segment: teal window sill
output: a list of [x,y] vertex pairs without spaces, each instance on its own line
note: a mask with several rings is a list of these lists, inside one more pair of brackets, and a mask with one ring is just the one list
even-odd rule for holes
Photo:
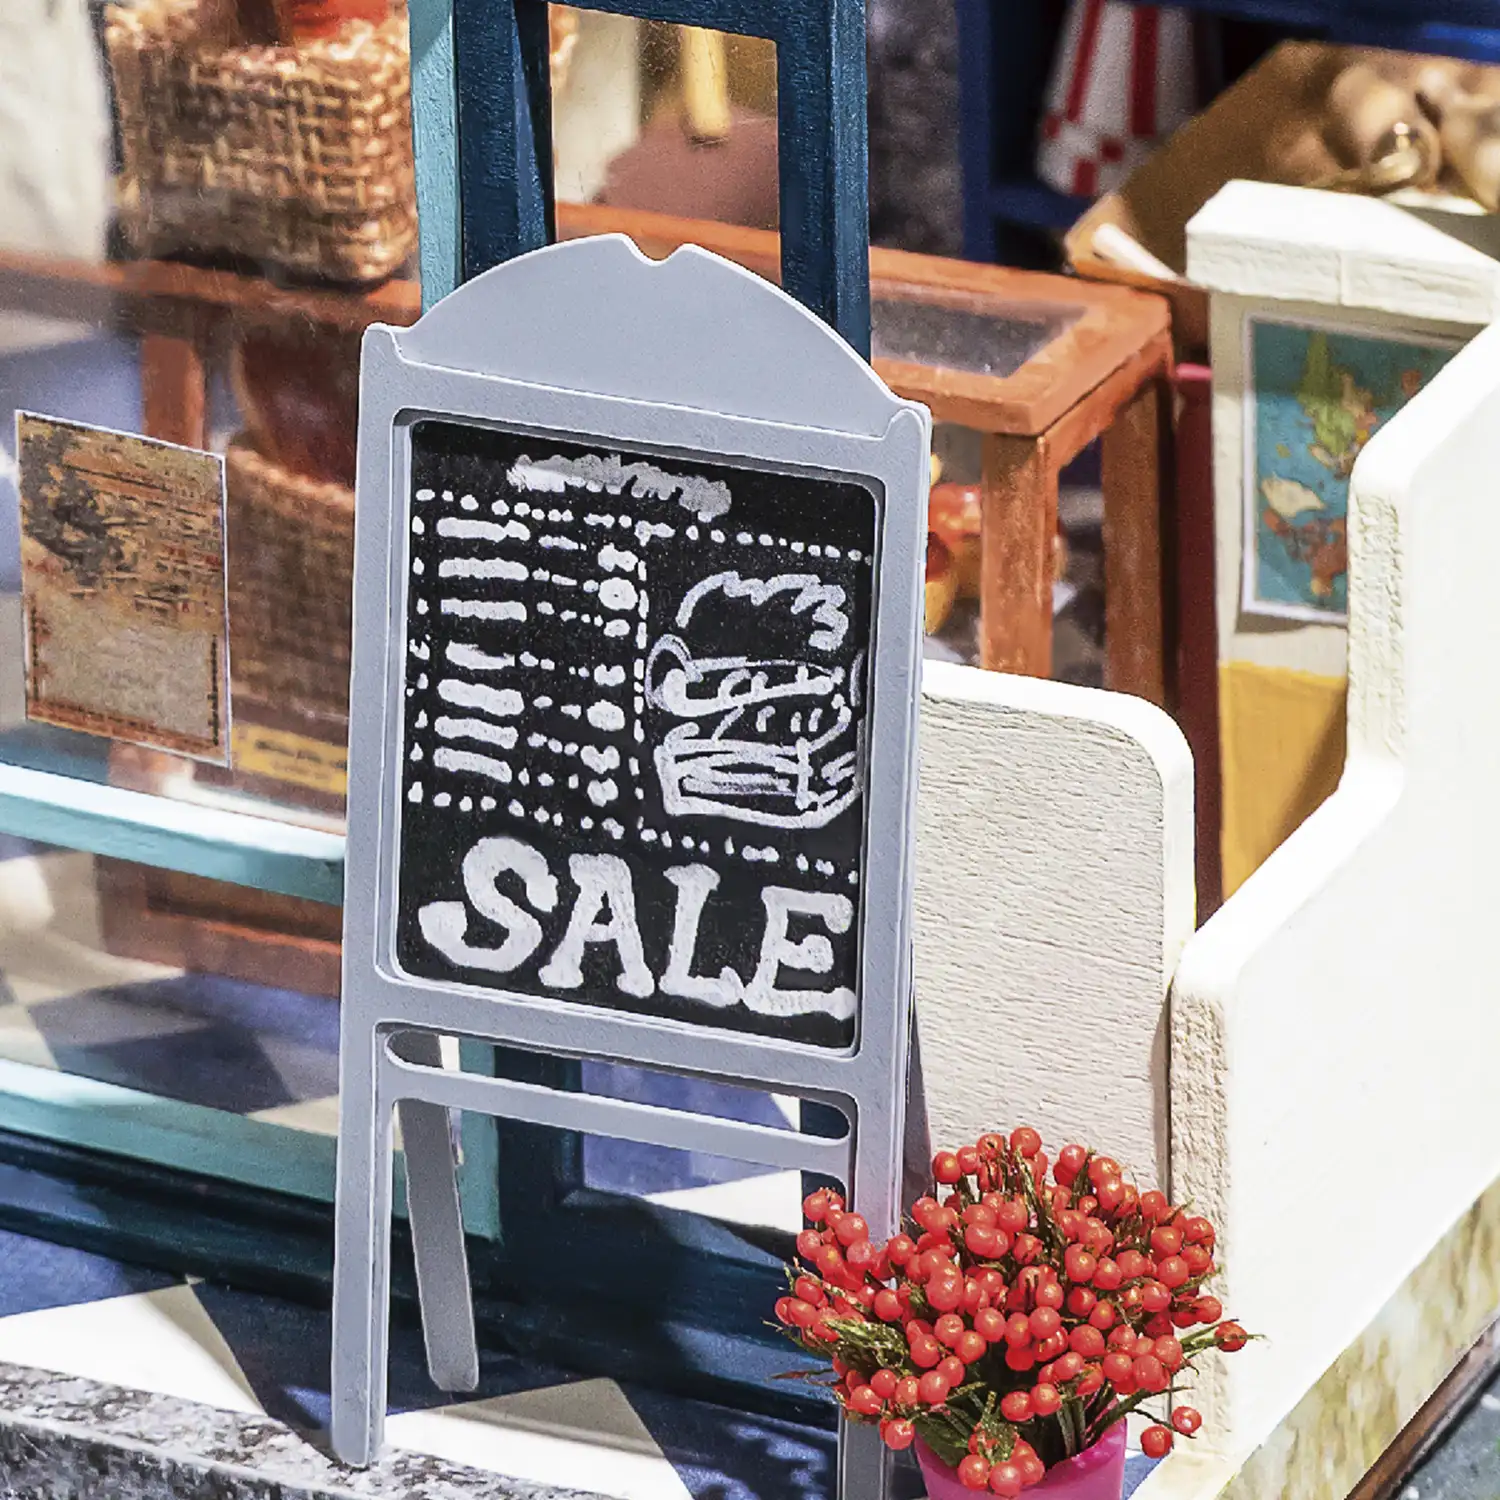
[[340,834],[300,827],[268,817],[204,806],[115,787],[81,776],[0,762],[0,832],[39,842],[334,905],[342,904],[344,840]]

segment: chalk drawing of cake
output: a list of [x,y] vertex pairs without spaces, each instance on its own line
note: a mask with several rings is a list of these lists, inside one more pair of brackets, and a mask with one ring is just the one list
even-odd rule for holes
[[[770,828],[814,829],[826,826],[860,798],[863,653],[851,658],[847,643],[850,624],[844,589],[810,574],[788,574],[757,580],[729,570],[702,580],[685,595],[673,621],[674,629],[655,643],[646,662],[646,699],[672,722],[654,754],[665,810],[669,816],[711,815]],[[734,641],[755,641],[762,648],[741,656],[724,647]]]

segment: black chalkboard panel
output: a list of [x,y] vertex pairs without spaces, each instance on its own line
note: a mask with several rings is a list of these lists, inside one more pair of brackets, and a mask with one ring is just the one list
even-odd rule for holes
[[429,419],[413,427],[397,955],[407,973],[833,1047],[853,1042],[857,990],[865,727],[877,497],[863,484],[647,455]]

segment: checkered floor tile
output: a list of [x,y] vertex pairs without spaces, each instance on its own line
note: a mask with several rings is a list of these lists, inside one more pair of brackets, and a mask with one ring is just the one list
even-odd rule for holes
[[101,939],[90,856],[44,849],[7,837],[0,844],[0,1056],[182,1101],[328,1133],[336,1126],[338,1009],[336,1001],[118,958],[105,951]]

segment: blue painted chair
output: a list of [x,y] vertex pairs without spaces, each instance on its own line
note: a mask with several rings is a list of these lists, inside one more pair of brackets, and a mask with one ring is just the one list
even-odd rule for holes
[[[435,301],[464,279],[554,239],[547,7],[543,0],[427,0],[412,6],[420,211],[424,237],[424,300]],[[863,0],[590,0],[589,9],[766,38],[777,45],[782,268],[784,288],[828,322],[863,356],[869,351],[867,102]]]

